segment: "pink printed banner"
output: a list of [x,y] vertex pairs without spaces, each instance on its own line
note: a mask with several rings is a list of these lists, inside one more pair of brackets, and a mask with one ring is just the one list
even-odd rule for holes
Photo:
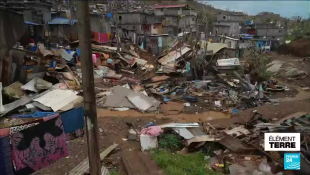
[[66,142],[66,138],[63,127],[62,121],[60,117],[57,117],[44,122],[39,123],[38,125],[34,126],[13,134],[11,138],[12,142],[12,148],[16,173],[17,174],[30,174],[38,170],[48,166],[63,157],[66,157],[68,154]]

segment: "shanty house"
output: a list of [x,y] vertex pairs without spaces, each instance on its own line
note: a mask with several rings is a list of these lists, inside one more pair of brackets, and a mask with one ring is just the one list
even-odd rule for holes
[[225,43],[227,46],[227,48],[236,49],[240,48],[239,47],[239,39],[225,36],[224,35],[221,39],[221,43]]
[[22,13],[24,16],[24,20],[27,21],[42,25],[47,24],[48,21],[51,20],[51,8],[52,6],[51,1],[47,0],[26,0],[28,1],[20,0],[12,0],[4,2],[4,4],[7,9]]
[[217,35],[220,35],[235,36],[239,34],[240,34],[241,24],[243,20],[243,14],[238,12],[219,12],[217,16],[217,21],[213,23],[213,33]]
[[103,33],[111,33],[111,26],[108,20],[108,18],[103,16],[104,15],[92,13],[90,15],[90,21],[91,31]]
[[161,55],[163,51],[167,49],[176,41],[177,37],[172,35],[164,34],[160,34],[158,35],[150,35],[150,36],[146,38],[146,49],[150,51],[152,53],[158,56]]
[[196,31],[195,27],[197,14],[196,10],[190,9],[188,5],[158,5],[156,6],[155,7],[155,15],[159,17],[162,17],[162,26],[163,34],[177,35],[178,33],[185,32]]
[[164,16],[166,17],[162,17],[162,26],[163,34],[176,35],[178,34],[178,17],[176,16]]
[[121,12],[123,13],[118,13],[116,16],[116,25],[117,23],[119,27],[125,30],[132,30],[136,31],[137,34],[144,34],[144,31],[143,24],[147,24],[146,19],[147,14],[146,14],[142,12]]
[[23,15],[25,22],[28,26],[28,34],[30,33],[33,38],[37,41],[39,41],[42,37],[43,39],[44,31],[47,31],[48,27],[47,23],[51,20],[51,12],[52,4],[50,0],[26,0],[28,1],[22,0],[9,0],[11,1],[6,1],[2,2],[2,3],[6,9],[21,13]]
[[77,20],[76,19],[70,20],[72,19],[62,18],[56,18],[48,22],[49,26],[50,35],[48,35],[52,38],[61,38],[67,40],[77,40],[78,38],[77,24]]
[[245,25],[245,28],[248,33],[254,36],[255,39],[265,39],[278,40],[282,40],[285,34],[285,30],[277,25],[276,23],[271,23],[265,24],[267,23],[258,23],[254,21],[252,21],[252,22]]

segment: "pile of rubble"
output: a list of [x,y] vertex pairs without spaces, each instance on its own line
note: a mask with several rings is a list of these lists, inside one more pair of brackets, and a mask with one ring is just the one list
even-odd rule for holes
[[[208,110],[212,109],[232,113],[249,108],[256,107],[270,101],[264,93],[268,91],[271,93],[288,90],[288,87],[277,85],[277,81],[269,80],[260,84],[251,82],[250,76],[245,74],[243,79],[242,65],[238,58],[216,59],[213,60],[213,55],[206,52],[201,46],[191,47],[176,40],[169,49],[165,50],[163,54],[157,58],[146,51],[140,48],[130,44],[117,50],[117,47],[112,47],[92,44],[93,54],[94,74],[96,86],[102,90],[97,89],[97,106],[102,107],[119,110],[137,109],[144,112],[156,111],[161,104],[165,106],[172,104],[166,102],[175,102],[184,105],[185,110],[182,109],[178,112],[185,111],[192,106],[203,106],[204,109]],[[140,107],[129,100],[129,96],[133,94],[149,100],[148,106]],[[79,83],[81,83],[82,77],[81,69],[77,67],[74,74]],[[206,61],[211,55],[211,60]],[[124,87],[118,87],[119,85]]]
[[[177,40],[157,58],[143,49],[131,44],[122,45],[120,48],[108,46],[92,44],[92,57],[96,90],[97,106],[119,110],[137,109],[144,112],[156,111],[159,110],[166,114],[170,113],[162,109],[173,107],[176,105],[181,106],[178,111],[189,111],[186,109],[196,106],[202,107],[206,110],[214,110],[232,113],[233,114],[241,110],[258,106],[270,101],[264,93],[268,91],[272,92],[285,91],[289,89],[287,87],[278,85],[276,81],[270,80],[263,82],[253,81],[250,75],[244,74],[242,66],[238,58],[217,59],[214,53],[207,52],[201,44],[193,47]],[[31,52],[20,49],[13,50],[23,51],[25,56],[24,60],[26,69],[22,75],[24,84],[17,82],[5,88],[5,92],[11,97],[23,97],[25,91],[38,94],[44,90],[50,89],[58,83],[62,83],[61,87],[81,92],[82,78],[80,51],[79,47],[69,48],[71,46],[54,48],[49,50],[45,48],[43,44],[38,44],[37,52]],[[13,87],[18,90],[15,91],[11,90]]]
[[[176,115],[182,112],[192,112],[197,113],[206,110],[212,110],[235,114],[242,110],[258,106],[270,101],[264,93],[268,91],[275,92],[288,90],[283,86],[279,86],[276,81],[268,80],[260,83],[243,72],[238,58],[218,59],[217,52],[211,53],[199,45],[191,46],[177,40],[157,58],[143,49],[132,44],[128,44],[119,48],[108,46],[92,44],[92,56],[97,106],[119,111],[134,109],[144,112],[160,112],[166,115]],[[39,120],[44,121],[48,120],[51,115],[61,116],[66,134],[71,134],[67,139],[82,135],[84,126],[83,113],[79,111],[83,101],[82,92],[82,78],[80,50],[74,42],[71,47],[57,47],[48,49],[42,44],[37,45],[35,53],[18,47],[11,50],[21,54],[20,61],[22,65],[15,69],[13,73],[15,82],[5,87],[0,86],[4,93],[0,96],[2,100],[0,111],[2,118],[0,129],[7,129]],[[144,127],[139,138],[137,130],[130,130],[131,134],[136,135],[136,139],[140,138],[142,149],[156,146],[158,136],[166,129],[171,129],[184,138],[186,148],[190,150],[202,146],[206,142],[218,142],[229,150],[216,151],[221,158],[216,157],[217,163],[211,163],[221,170],[223,165],[228,166],[223,160],[230,162],[229,169],[232,174],[238,174],[238,167],[245,161],[232,157],[236,153],[256,150],[263,152],[259,146],[261,130],[265,128],[271,128],[275,130],[288,128],[281,125],[275,124],[258,117],[258,119],[253,119],[244,125],[224,130],[208,124],[169,124],[161,126]],[[258,163],[247,157],[251,162],[249,170],[262,171]],[[76,127],[67,131],[68,121],[74,121]],[[62,115],[75,111],[69,120]],[[304,127],[295,127],[296,130],[304,130]],[[269,153],[262,153],[269,158]]]
[[[308,148],[309,137],[310,115],[306,113],[296,113],[286,117],[278,121],[269,121],[256,111],[254,111],[252,118],[244,124],[232,124],[230,128],[223,128],[206,122],[198,123],[169,123],[157,126],[152,122],[146,125],[139,131],[135,128],[131,128],[127,134],[128,141],[140,141],[142,150],[144,151],[159,147],[163,135],[168,134],[179,135],[182,143],[182,150],[175,152],[182,155],[188,155],[197,151],[201,151],[206,154],[205,159],[209,169],[226,174],[237,175],[237,174],[256,175],[262,174],[275,175],[279,175],[283,174],[283,160],[284,152],[268,151],[264,151],[268,146],[264,137],[264,133],[274,132],[279,133],[283,132],[300,133],[301,137],[300,143],[301,151],[301,167],[302,174],[309,174],[309,164],[305,164],[310,161],[310,156]],[[132,127],[132,125],[127,126]]]

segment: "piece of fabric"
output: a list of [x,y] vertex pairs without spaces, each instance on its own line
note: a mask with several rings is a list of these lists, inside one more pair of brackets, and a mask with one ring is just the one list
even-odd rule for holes
[[32,124],[27,124],[19,126],[10,127],[9,129],[10,135],[14,134],[15,133],[26,129],[39,124],[40,123],[30,123]]
[[43,117],[43,121],[47,121],[56,117],[59,117],[59,113],[56,113],[56,114],[45,117]]
[[92,54],[92,60],[93,64],[96,64],[97,60],[96,54]]
[[163,47],[162,41],[162,37],[158,37],[158,47]]
[[0,138],[0,174],[3,175],[14,175],[14,170],[12,160],[12,155],[10,141],[9,136]]
[[29,51],[36,52],[37,48],[37,46],[32,46],[28,49],[31,50]]
[[108,33],[100,33],[100,43],[107,43],[109,39]]
[[104,58],[107,59],[111,56],[107,53],[103,53]]
[[113,60],[109,58],[107,59],[107,63],[112,64],[113,62]]
[[62,119],[65,133],[71,133],[79,129],[83,129],[84,127],[84,109],[81,105],[81,107],[76,108],[60,114]]
[[99,33],[98,32],[94,32],[94,38],[96,42],[99,42]]
[[80,50],[80,48],[76,48],[76,52],[79,57],[81,55]]
[[36,111],[32,114],[24,115],[17,115],[13,117],[24,118],[37,118],[46,117],[58,114],[59,113],[53,112],[48,112]]
[[14,159],[15,171],[15,175],[21,175],[30,174],[55,162],[61,158],[67,156],[68,154],[65,135],[62,122],[60,118],[61,117],[57,117],[29,128],[11,135],[12,149]]
[[144,128],[141,130],[141,134],[147,135],[155,137],[159,136],[162,132],[162,131],[161,127],[157,126],[149,126],[151,127]]
[[107,13],[107,17],[110,18],[114,17],[113,16],[113,13]]
[[10,133],[10,128],[2,128],[4,129],[0,129],[0,137],[5,137],[9,135]]

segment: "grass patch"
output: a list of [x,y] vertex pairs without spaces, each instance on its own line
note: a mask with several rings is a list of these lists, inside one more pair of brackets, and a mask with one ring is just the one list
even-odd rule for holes
[[109,175],[121,175],[114,169],[109,171]]
[[200,152],[197,152],[187,156],[185,156],[173,153],[163,149],[155,149],[150,151],[151,156],[153,160],[155,160],[159,167],[163,169],[165,175],[221,175],[217,172],[215,172],[206,168],[207,161],[205,160],[204,159],[204,154]]
[[172,151],[176,151],[181,149],[182,145],[181,141],[179,140],[181,140],[177,135],[171,134],[162,134],[159,139],[159,148],[167,149]]

